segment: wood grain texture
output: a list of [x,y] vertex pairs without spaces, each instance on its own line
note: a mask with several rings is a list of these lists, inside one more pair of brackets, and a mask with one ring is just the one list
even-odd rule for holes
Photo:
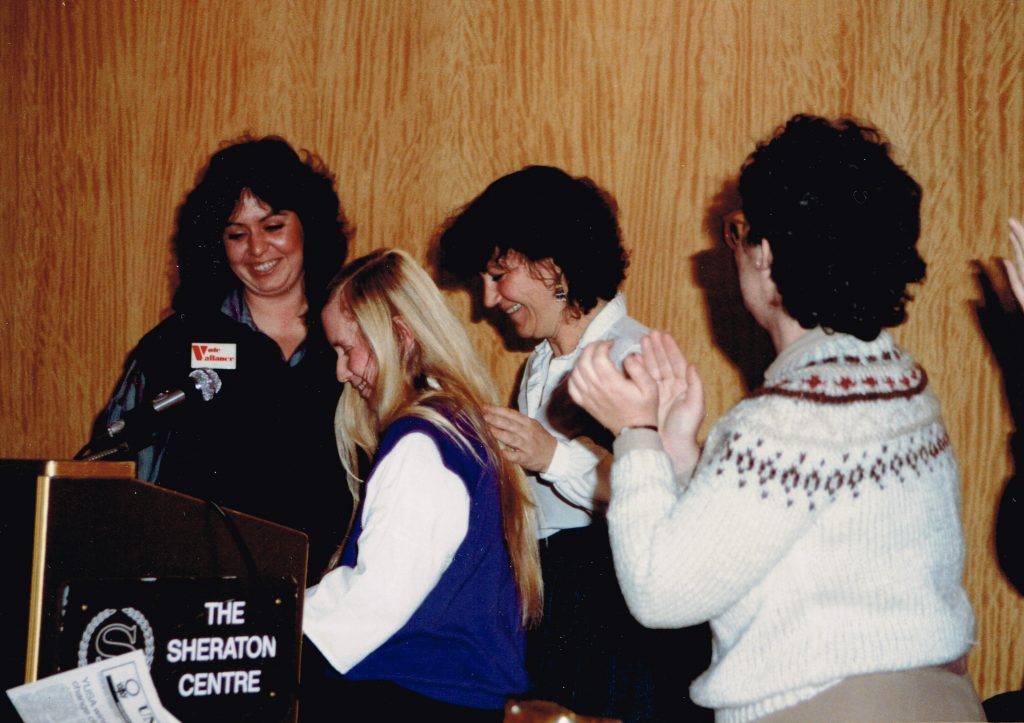
[[[737,303],[713,233],[715,205],[752,145],[796,111],[856,115],[882,127],[900,160],[925,187],[922,247],[930,272],[896,337],[926,365],[945,410],[964,476],[963,511],[969,543],[966,580],[978,615],[978,644],[970,668],[983,696],[1022,687],[1024,603],[1003,578],[992,551],[994,511],[1014,465],[1007,448],[1012,422],[1003,399],[1002,375],[979,329],[973,306],[981,294],[970,262],[978,259],[1001,282],[991,259],[1006,247],[1005,217],[1024,213],[1024,3],[1013,0],[910,1],[882,0],[634,0],[355,0],[348,2],[149,3],[11,0],[0,5],[3,113],[0,117],[0,167],[3,257],[0,295],[0,457],[58,457],[73,454],[111,389],[127,351],[167,311],[175,275],[169,243],[175,211],[211,152],[241,132],[276,133],[319,153],[335,172],[345,209],[358,228],[353,254],[384,245],[404,247],[423,259],[440,222],[497,176],[530,163],[547,163],[590,176],[617,197],[632,263],[626,289],[634,316],[677,334],[707,379],[711,420],[741,397],[745,375],[732,358],[754,368],[768,351]],[[471,328],[504,394],[510,395],[524,353],[506,351],[496,331],[482,321]],[[451,302],[470,322],[467,294],[453,291]]]

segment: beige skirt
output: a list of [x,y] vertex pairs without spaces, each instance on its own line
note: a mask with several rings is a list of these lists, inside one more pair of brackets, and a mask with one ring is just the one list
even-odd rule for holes
[[923,668],[904,671],[854,676],[849,678],[808,700],[759,719],[759,723],[844,721],[986,721],[984,711],[969,675],[955,673],[948,666]]

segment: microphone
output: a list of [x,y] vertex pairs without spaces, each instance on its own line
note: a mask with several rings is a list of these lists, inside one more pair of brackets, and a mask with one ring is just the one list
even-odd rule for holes
[[111,423],[106,429],[108,436],[112,438],[122,434],[131,422],[134,432],[135,420],[139,417],[148,418],[155,414],[157,415],[177,406],[191,397],[200,396],[203,401],[208,402],[219,392],[222,386],[222,382],[218,374],[213,369],[202,368],[193,370],[188,376],[193,385],[186,385],[182,388],[162,393],[154,398],[149,407],[143,406],[137,410],[133,410],[124,417]]
[[162,393],[153,399],[150,404],[145,404],[130,411],[122,418],[113,422],[106,427],[105,434],[101,434],[87,443],[75,456],[76,460],[94,461],[115,454],[132,450],[133,446],[145,440],[147,434],[154,431],[155,421],[159,416],[189,400],[197,397],[206,402],[210,401],[221,390],[222,382],[218,374],[210,368],[200,368],[192,371],[188,376],[191,383],[186,383],[180,388]]

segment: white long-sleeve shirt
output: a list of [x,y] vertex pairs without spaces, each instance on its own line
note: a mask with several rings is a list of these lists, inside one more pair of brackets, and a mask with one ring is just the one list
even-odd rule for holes
[[609,498],[611,453],[586,434],[586,428],[597,424],[572,402],[565,388],[566,381],[584,347],[589,343],[605,340],[615,341],[610,356],[619,367],[627,356],[640,351],[640,339],[650,330],[627,315],[625,297],[618,293],[591,321],[574,351],[556,358],[549,342],[545,339],[536,347],[527,360],[518,396],[518,410],[538,422],[556,438],[557,447],[548,468],[538,475],[529,476],[538,506],[538,538],[543,539],[561,530],[590,525],[592,512],[606,503]]
[[443,464],[437,445],[424,433],[412,433],[404,436],[376,466],[367,484],[357,566],[335,568],[306,591],[302,631],[341,674],[347,672],[397,632],[408,621],[440,579],[466,535],[469,522],[469,496],[463,481]]

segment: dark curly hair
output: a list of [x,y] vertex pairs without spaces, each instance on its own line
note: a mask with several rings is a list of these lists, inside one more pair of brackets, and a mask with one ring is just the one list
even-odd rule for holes
[[325,301],[327,284],[345,261],[350,233],[334,187],[334,178],[318,156],[304,150],[301,156],[282,138],[270,136],[258,139],[244,137],[221,148],[211,157],[198,182],[179,209],[174,243],[180,282],[173,300],[174,311],[182,313],[219,309],[227,293],[242,286],[228,264],[223,243],[223,231],[245,188],[276,211],[290,210],[298,216],[303,229],[304,289],[308,304],[307,323],[318,323],[320,311]]
[[743,165],[739,183],[743,211],[749,225],[748,243],[768,239],[773,253],[772,275],[786,311],[805,328],[817,327],[852,334],[864,340],[873,340],[883,328],[898,325],[906,319],[907,284],[923,280],[926,266],[916,249],[920,228],[921,187],[892,157],[878,130],[850,119],[831,121],[820,117],[795,115],[767,141],[760,143]]
[[495,180],[479,195],[446,221],[439,239],[439,262],[443,270],[465,281],[484,271],[497,250],[499,258],[512,249],[534,262],[551,258],[566,277],[568,302],[585,314],[595,307],[599,299],[608,300],[613,298],[625,276],[629,256],[622,245],[617,206],[612,196],[586,177],[573,178],[560,169],[546,166],[529,166]]

